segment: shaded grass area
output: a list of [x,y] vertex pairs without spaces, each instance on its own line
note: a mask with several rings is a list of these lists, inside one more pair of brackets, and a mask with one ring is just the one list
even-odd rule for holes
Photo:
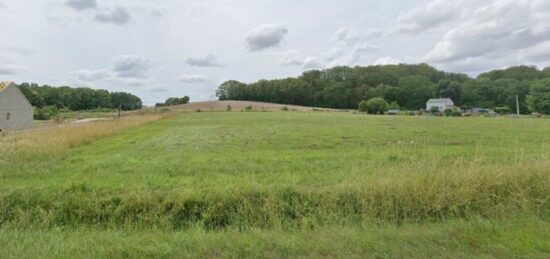
[[[372,116],[344,113],[315,113],[281,112],[273,113],[210,112],[206,113],[185,113],[161,120],[146,121],[96,133],[93,128],[85,128],[49,139],[47,135],[27,135],[0,140],[13,148],[0,147],[0,241],[8,256],[29,255],[43,249],[51,257],[66,257],[72,255],[134,257],[151,255],[239,256],[276,257],[299,256],[418,256],[524,256],[543,257],[547,255],[550,181],[550,120],[537,119],[441,118]],[[30,242],[34,237],[41,241],[34,244]]]
[[200,228],[183,231],[172,231],[128,229],[99,230],[91,228],[56,228],[45,230],[0,229],[0,243],[3,258],[81,258],[137,258],[156,257],[169,258],[224,257],[266,257],[273,258],[306,257],[312,258],[329,257],[361,258],[368,257],[391,257],[422,258],[431,257],[462,258],[467,257],[526,258],[548,258],[550,251],[550,223],[534,218],[485,220],[476,219],[467,221],[457,220],[444,223],[416,224],[406,224],[401,226],[378,224],[366,224],[354,227],[328,227],[312,229],[295,229],[289,231],[254,229],[245,232],[232,229],[221,231],[205,231]]

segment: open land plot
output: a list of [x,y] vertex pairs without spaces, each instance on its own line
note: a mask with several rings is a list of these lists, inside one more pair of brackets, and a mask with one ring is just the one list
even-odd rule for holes
[[78,142],[65,149],[29,149],[24,136],[2,139],[4,145],[9,139],[11,147],[0,149],[0,248],[8,258],[41,254],[69,257],[74,254],[93,256],[132,256],[163,255],[167,257],[192,256],[253,256],[276,257],[299,256],[477,256],[548,256],[550,244],[549,228],[550,152],[550,121],[543,119],[401,117],[379,116],[346,113],[262,112],[204,112],[179,114],[150,122],[92,141]]

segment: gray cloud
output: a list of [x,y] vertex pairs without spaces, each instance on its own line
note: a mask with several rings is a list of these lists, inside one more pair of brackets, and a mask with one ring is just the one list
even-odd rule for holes
[[150,92],[161,93],[169,91],[167,89],[159,87],[154,87],[147,90]]
[[117,7],[105,13],[100,13],[96,14],[95,19],[97,21],[104,23],[109,23],[117,25],[125,25],[129,23],[131,19],[131,17],[128,11],[124,8],[121,7]]
[[314,69],[318,69],[323,67],[324,66],[323,64],[318,58],[314,57],[307,57],[304,62],[303,64],[303,68],[307,70]]
[[424,58],[427,62],[445,63],[480,57],[487,59],[499,59],[505,56],[516,55],[517,51],[527,49],[540,43],[550,40],[550,24],[546,21],[550,21],[550,13],[533,8],[538,0],[511,1],[507,0],[496,0],[489,4],[480,7],[465,21],[447,32],[444,36]]
[[349,45],[355,44],[359,42],[361,39],[361,37],[358,31],[354,29],[348,28],[341,28],[335,32],[334,37],[336,41]]
[[74,9],[74,10],[81,11],[91,9],[95,9],[97,8],[97,4],[96,0],[67,0],[66,5]]
[[325,61],[330,62],[334,61],[342,57],[344,54],[343,50],[335,47],[328,50],[321,54],[321,56]]
[[123,55],[115,57],[111,60],[112,66],[112,70],[117,77],[124,78],[149,78],[149,71],[151,67],[151,62],[148,58],[140,56],[132,55]]
[[112,77],[112,72],[104,69],[96,70],[90,70],[82,69],[84,70],[79,70],[71,73],[71,75],[75,78],[80,81],[87,82],[93,82],[98,81]]
[[546,42],[541,43],[529,48],[523,50],[519,53],[520,59],[538,62],[542,62],[550,60],[550,41],[546,41]]
[[259,51],[270,48],[274,47],[278,47],[283,40],[288,31],[285,25],[279,24],[264,24],[254,29],[249,32],[246,38],[246,42],[248,50],[253,51]]
[[397,31],[401,33],[408,33],[412,34],[422,32],[439,26],[456,18],[460,15],[460,8],[457,1],[449,0],[435,0],[422,7],[405,12],[400,13],[397,19]]
[[205,75],[197,74],[193,75],[183,75],[178,79],[181,81],[187,83],[202,83],[207,82],[210,80]]
[[216,57],[215,56],[210,54],[202,57],[189,57],[186,61],[187,64],[192,66],[203,67],[223,67],[227,65],[218,62]]
[[24,67],[18,65],[10,64],[0,64],[0,75],[13,75],[18,74],[26,70]]

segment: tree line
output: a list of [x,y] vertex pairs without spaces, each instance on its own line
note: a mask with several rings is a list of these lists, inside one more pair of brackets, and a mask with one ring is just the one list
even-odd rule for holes
[[237,100],[258,101],[319,107],[346,109],[356,109],[361,101],[376,98],[382,98],[395,106],[408,110],[417,110],[425,108],[426,101],[431,98],[451,98],[457,106],[466,109],[475,107],[484,108],[498,108],[506,107],[515,110],[516,104],[516,94],[519,98],[521,113],[537,112],[550,114],[550,67],[540,70],[536,67],[526,66],[511,67],[503,70],[494,70],[472,78],[467,75],[458,73],[450,73],[438,70],[426,64],[413,65],[409,64],[390,65],[361,67],[349,67],[343,66],[322,70],[310,70],[295,78],[290,78],[271,80],[262,80],[249,84],[233,80],[222,83],[218,88],[216,94],[220,100]]
[[40,86],[36,84],[24,83],[17,85],[33,106],[40,108],[48,107],[58,109],[67,109],[73,111],[99,109],[118,109],[119,107],[123,110],[136,110],[142,108],[142,100],[138,97],[129,93],[121,92],[110,92],[105,90],[86,88],[73,88],[65,86],[59,87],[54,87],[47,85]]
[[190,97],[189,96],[185,96],[180,98],[176,97],[171,97],[167,99],[166,99],[164,103],[157,103],[156,102],[155,107],[162,107],[176,105],[186,104],[190,101]]

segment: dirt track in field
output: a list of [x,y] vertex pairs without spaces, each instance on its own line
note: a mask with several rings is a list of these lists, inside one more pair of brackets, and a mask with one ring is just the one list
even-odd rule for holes
[[[182,105],[170,106],[169,109],[177,111],[195,111],[199,109],[202,111],[227,111],[228,105],[231,106],[232,111],[237,111],[244,110],[248,107],[252,107],[254,110],[258,110],[281,111],[285,106],[288,110],[307,111],[313,111],[314,107],[310,107],[291,105],[269,103],[248,101],[207,101],[203,102],[194,102]],[[333,111],[337,110],[331,109],[320,109],[322,110]]]

